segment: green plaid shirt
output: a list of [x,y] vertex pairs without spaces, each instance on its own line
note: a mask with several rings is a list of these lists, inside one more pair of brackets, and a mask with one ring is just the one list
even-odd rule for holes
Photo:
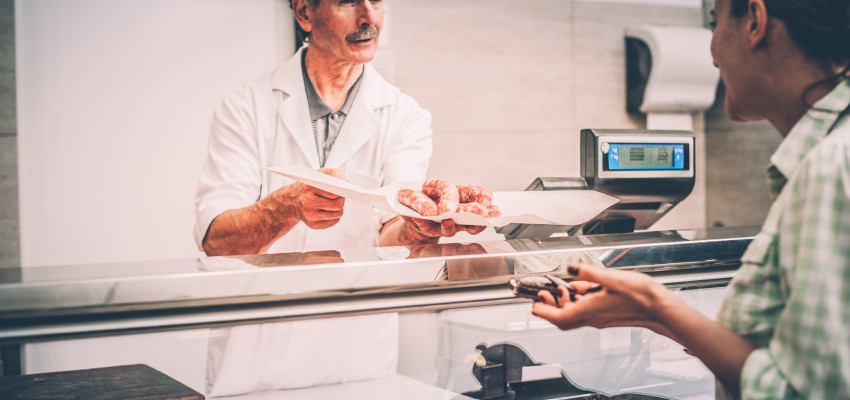
[[720,323],[750,340],[758,347],[746,360],[741,377],[741,394],[744,399],[850,399],[850,118],[840,117],[850,102],[850,82],[844,81],[818,103],[798,122],[773,155],[769,169],[769,184],[774,200],[762,229],[742,257],[743,263],[726,293],[718,318]]

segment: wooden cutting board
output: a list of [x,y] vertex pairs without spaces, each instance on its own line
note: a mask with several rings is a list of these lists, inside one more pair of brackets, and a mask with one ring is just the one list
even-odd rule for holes
[[4,400],[21,399],[39,399],[62,400],[70,399],[111,400],[203,400],[204,396],[161,372],[144,364],[132,365],[25,375],[0,377],[0,392]]

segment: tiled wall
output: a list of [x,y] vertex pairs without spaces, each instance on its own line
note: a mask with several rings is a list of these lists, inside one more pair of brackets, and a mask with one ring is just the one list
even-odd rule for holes
[[766,172],[770,157],[778,146],[782,139],[781,135],[766,121],[741,123],[731,121],[725,116],[724,85],[720,86],[716,105],[706,114],[707,156],[709,163],[707,174],[707,221],[709,225],[730,226],[761,225],[766,217],[770,204]]
[[16,267],[20,265],[20,252],[18,202],[17,145],[15,62],[14,0],[0,0],[0,267]]
[[[434,115],[435,152],[428,176],[486,185],[498,190],[523,190],[536,176],[579,177],[578,150],[580,129],[585,128],[645,128],[645,117],[627,114],[625,106],[625,51],[623,31],[628,26],[650,24],[702,26],[702,8],[570,0],[467,0],[460,2],[449,0],[395,0],[387,5],[391,23],[389,48],[396,58],[395,82]],[[698,179],[697,186],[689,199],[671,212],[664,227],[681,228],[706,226],[704,179]],[[699,147],[703,137],[702,118],[696,118],[695,127]],[[704,164],[698,164],[698,170],[704,171]]]

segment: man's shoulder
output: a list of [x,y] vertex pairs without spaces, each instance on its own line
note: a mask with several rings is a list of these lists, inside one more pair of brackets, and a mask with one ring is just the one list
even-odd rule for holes
[[400,89],[385,79],[383,75],[370,63],[364,64],[364,83],[360,90],[364,89],[369,92],[369,95],[384,99],[388,101],[395,101],[398,96],[402,93]]
[[272,96],[272,81],[275,70],[265,72],[246,81],[227,92],[221,99],[219,104],[224,107],[242,109],[255,109],[258,105],[270,103]]
[[255,77],[243,82],[242,85],[231,91],[231,94],[242,92],[245,93],[253,93],[259,91],[270,91],[271,89],[274,75],[278,69],[272,69],[274,70],[267,71]]
[[417,110],[424,110],[416,100],[410,95],[404,92],[402,89],[386,80],[379,71],[369,64],[366,64],[366,77],[369,83],[363,86],[369,88],[364,91],[369,99],[369,104],[377,109],[386,107],[395,108],[399,108],[412,111]]

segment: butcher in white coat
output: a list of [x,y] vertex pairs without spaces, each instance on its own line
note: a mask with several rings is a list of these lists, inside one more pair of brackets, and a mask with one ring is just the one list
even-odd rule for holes
[[[386,214],[360,204],[265,171],[266,167],[302,164],[346,180],[369,189],[404,181],[424,181],[432,149],[431,115],[412,99],[384,80],[371,65],[383,20],[383,3],[378,0],[290,0],[299,27],[308,37],[307,44],[281,67],[250,82],[227,96],[215,110],[210,130],[208,156],[201,173],[196,198],[195,240],[207,255],[224,255],[332,250],[368,246],[431,243],[462,230],[477,234],[485,227],[455,225],[450,219],[441,223]],[[207,393],[214,397],[257,391],[284,389],[378,378],[395,372],[398,347],[398,315],[388,314],[239,326],[212,330],[208,354]]]
[[369,63],[374,56],[383,20],[383,3],[375,0],[292,0],[293,11],[299,26],[308,36],[307,44],[281,67],[250,82],[227,96],[216,109],[210,129],[208,157],[201,173],[196,196],[195,239],[208,256],[336,249],[368,246],[428,243],[461,230],[476,234],[484,228],[475,226],[457,226],[450,219],[441,224],[421,219],[402,218],[378,212],[369,207],[265,171],[266,167],[301,164],[347,180],[364,188],[371,189],[401,181],[423,181],[432,151],[431,115],[410,97],[384,80]]

